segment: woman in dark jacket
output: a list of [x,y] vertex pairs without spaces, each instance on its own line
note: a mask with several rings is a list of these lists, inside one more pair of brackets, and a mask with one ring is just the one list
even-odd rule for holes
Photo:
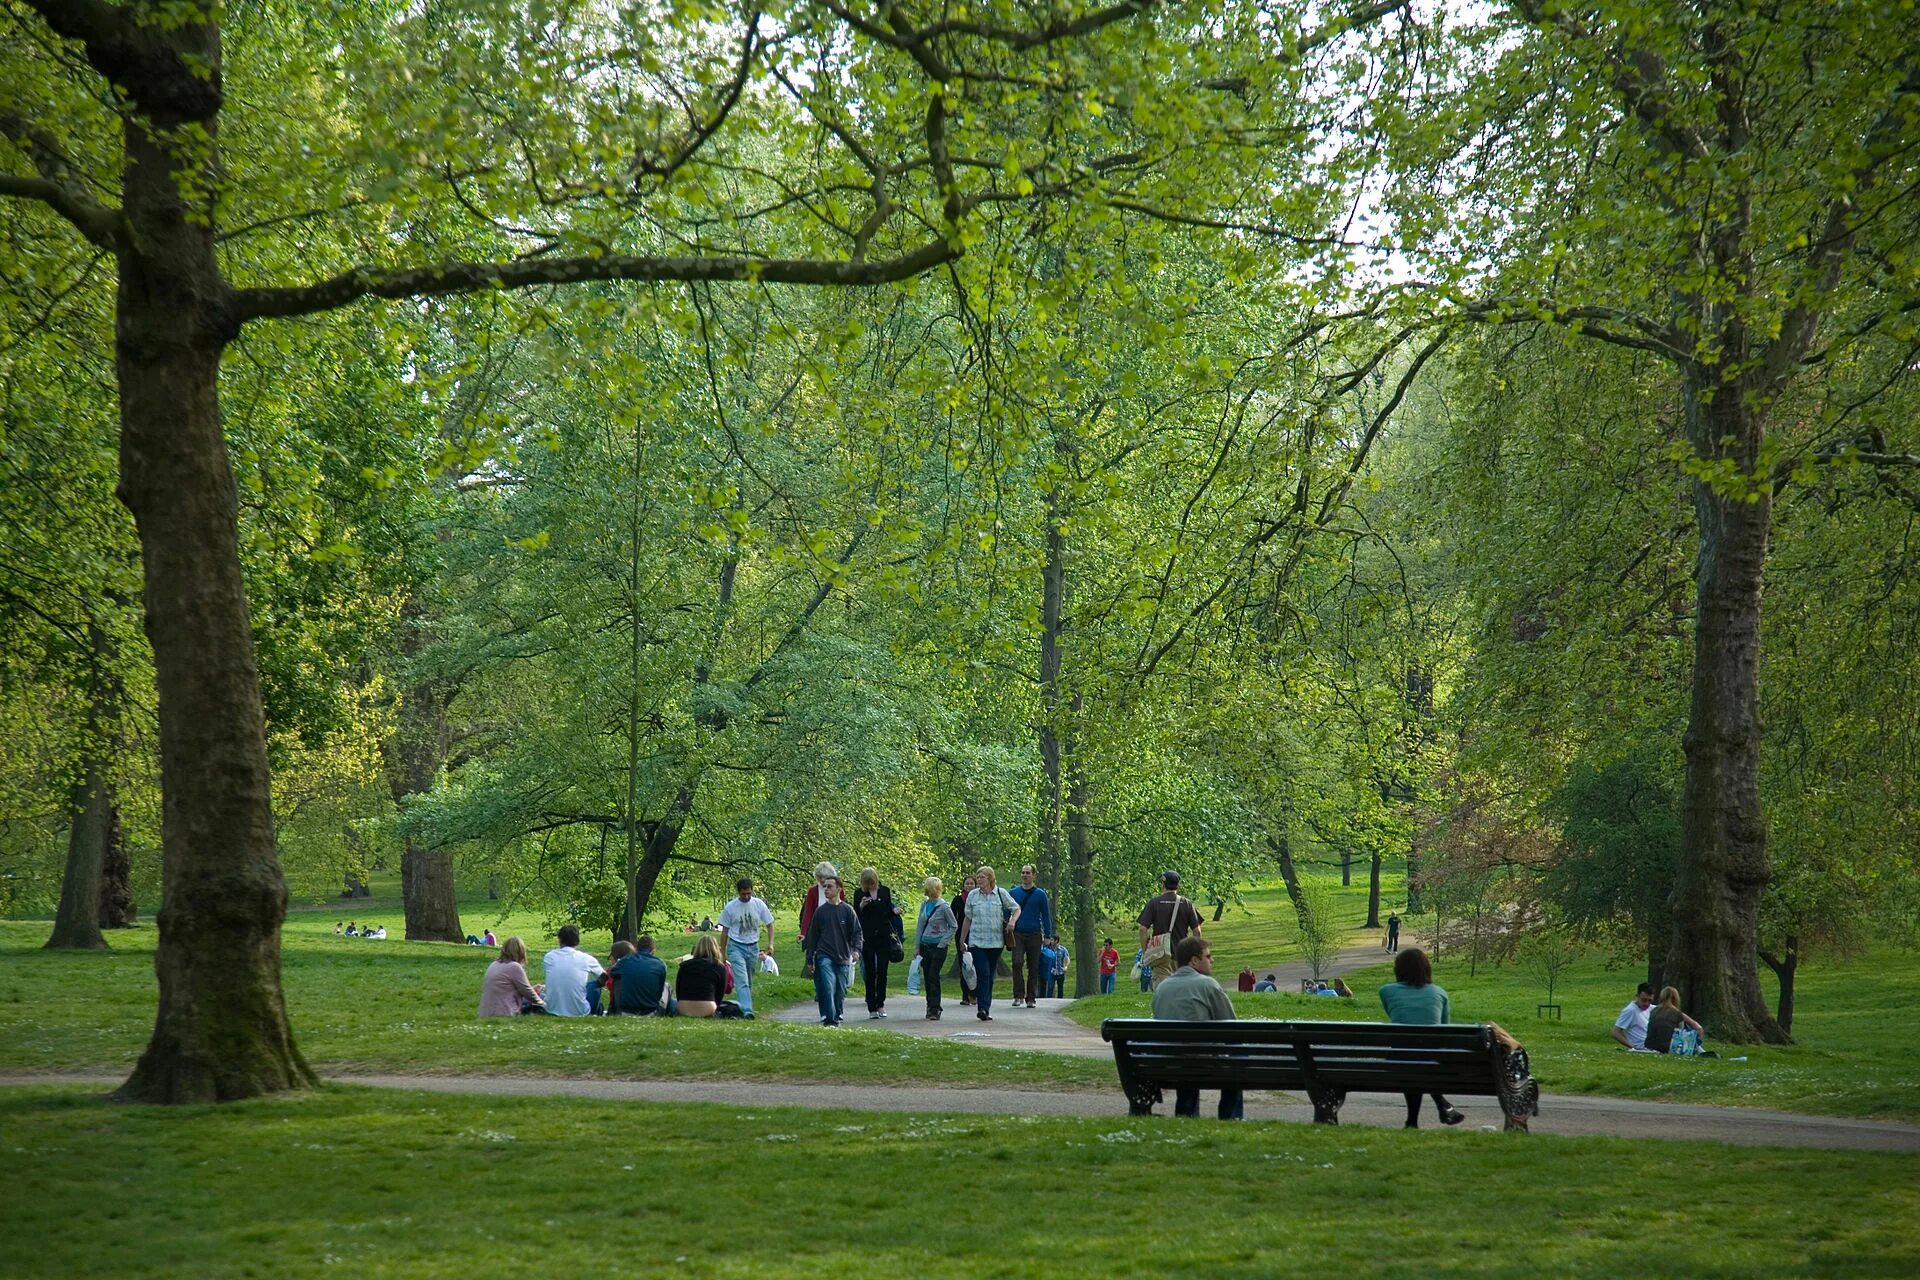
[[861,969],[870,1019],[887,1017],[884,1007],[886,1001],[888,974],[894,947],[903,946],[901,912],[894,904],[890,889],[879,881],[876,868],[868,867],[860,872],[860,884],[854,895],[852,903],[862,929]]

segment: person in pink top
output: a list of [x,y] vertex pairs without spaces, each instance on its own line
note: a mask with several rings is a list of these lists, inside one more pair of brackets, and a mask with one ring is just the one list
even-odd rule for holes
[[525,967],[527,952],[521,938],[510,935],[502,945],[499,958],[490,964],[483,979],[478,1016],[484,1018],[546,1012],[541,988],[529,981]]

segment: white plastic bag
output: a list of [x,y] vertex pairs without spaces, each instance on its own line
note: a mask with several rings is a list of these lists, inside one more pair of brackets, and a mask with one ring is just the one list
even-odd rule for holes
[[906,988],[908,995],[919,995],[921,990],[923,959],[917,952],[911,961],[907,978]]
[[977,979],[976,966],[972,952],[970,950],[963,953],[961,968],[961,974],[963,986],[970,991],[977,988]]

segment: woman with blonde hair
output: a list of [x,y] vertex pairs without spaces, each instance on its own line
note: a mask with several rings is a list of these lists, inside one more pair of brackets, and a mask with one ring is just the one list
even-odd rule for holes
[[527,952],[521,937],[509,936],[502,945],[499,956],[488,968],[483,979],[478,1012],[479,1017],[515,1016],[524,1013],[546,1013],[541,987],[531,983],[526,973]]
[[679,1015],[691,1017],[713,1017],[726,993],[727,974],[717,939],[709,933],[696,941],[691,957],[681,963],[675,977],[675,994]]
[[1702,1025],[1684,1013],[1680,1008],[1681,998],[1678,989],[1672,986],[1662,988],[1658,1005],[1649,1014],[1644,1048],[1659,1053],[1670,1052],[1675,1033],[1683,1027],[1698,1034],[1703,1031]]

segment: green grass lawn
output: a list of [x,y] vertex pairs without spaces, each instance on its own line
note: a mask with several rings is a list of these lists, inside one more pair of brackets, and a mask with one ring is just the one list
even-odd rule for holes
[[[1910,1013],[1920,1000],[1920,961],[1906,950],[1886,946],[1841,966],[1815,965],[1802,971],[1798,986],[1795,1045],[1775,1047],[1714,1044],[1719,1060],[1628,1053],[1609,1038],[1609,1028],[1643,974],[1590,959],[1563,975],[1555,997],[1563,1007],[1561,1019],[1542,1019],[1535,1013],[1545,985],[1522,968],[1482,968],[1470,977],[1464,963],[1443,959],[1435,980],[1448,990],[1454,1021],[1498,1021],[1526,1044],[1543,1090],[1689,1102],[1771,1107],[1813,1113],[1920,1121],[1920,1030]],[[1289,995],[1231,995],[1240,1017],[1385,1019],[1375,993],[1393,974],[1383,963],[1345,975],[1358,994],[1354,1001]],[[1077,1001],[1067,1011],[1074,1020],[1093,1027],[1106,1017],[1148,1016],[1151,996],[1124,992]],[[1217,963],[1215,973],[1232,986],[1230,973]]]
[[317,1094],[203,1108],[123,1107],[59,1090],[0,1090],[0,1131],[31,1192],[0,1198],[0,1225],[9,1240],[9,1277],[205,1277],[603,1275],[809,1279],[888,1275],[1096,1280],[1174,1272],[1246,1280],[1326,1272],[1382,1277],[1679,1274],[1704,1277],[1913,1275],[1920,1270],[1920,1188],[1906,1155],[1714,1147],[1703,1145],[1197,1121],[824,1113],[754,1107],[460,1097],[335,1088]]
[[[324,923],[295,918],[285,934],[283,981],[297,1043],[310,1062],[335,1070],[650,1078],[719,1078],[1000,1085],[1010,1079],[1043,1080],[1057,1087],[1114,1088],[1112,1063],[1030,1054],[861,1029],[680,1019],[582,1018],[478,1019],[476,1011],[481,974],[495,953],[475,946],[334,938],[330,916]],[[130,1069],[151,1033],[156,1003],[151,928],[114,932],[108,953],[48,953],[39,949],[48,927],[42,922],[0,922],[0,1069],[35,1071],[74,1068]],[[757,1007],[813,998],[811,981],[786,975],[756,984]],[[903,968],[896,1016],[910,1016],[923,1004],[905,993]],[[530,948],[536,981],[546,941]],[[680,954],[677,936],[660,944],[669,960]],[[797,952],[786,974],[800,970]]]

